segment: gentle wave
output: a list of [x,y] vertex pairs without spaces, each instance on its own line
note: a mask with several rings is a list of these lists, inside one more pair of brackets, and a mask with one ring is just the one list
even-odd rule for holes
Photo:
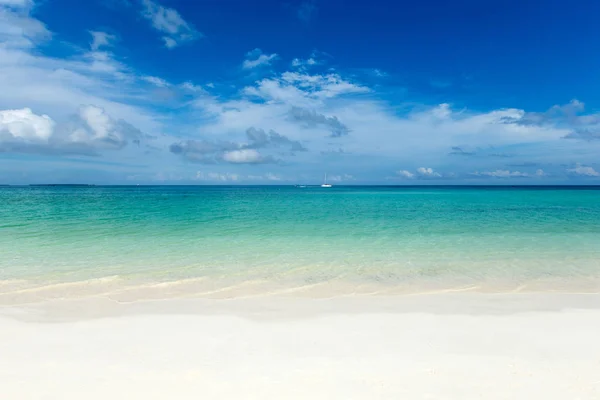
[[204,277],[158,282],[133,282],[117,276],[111,276],[81,281],[50,283],[19,281],[18,285],[14,282],[0,281],[0,305],[9,305],[35,303],[51,300],[64,300],[94,297],[103,297],[119,302],[128,302],[189,297],[221,299],[263,296],[292,296],[317,298],[347,296],[386,296],[459,292],[512,293],[539,292],[587,293],[600,293],[600,277],[584,277],[569,279],[548,278],[529,281],[490,280],[472,281],[457,279],[453,281],[429,279],[404,283],[360,282],[341,279],[335,279],[311,283],[294,281],[254,280],[236,281],[226,278],[212,278]]

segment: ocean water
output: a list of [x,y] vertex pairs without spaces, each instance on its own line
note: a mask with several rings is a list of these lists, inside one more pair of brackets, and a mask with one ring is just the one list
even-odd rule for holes
[[600,292],[600,188],[418,187],[271,187],[142,186],[131,187],[0,187],[0,303],[96,295],[110,296],[118,300],[188,296],[229,297],[272,293],[317,296],[357,294],[390,294],[453,290],[505,291],[532,290],[585,291]]

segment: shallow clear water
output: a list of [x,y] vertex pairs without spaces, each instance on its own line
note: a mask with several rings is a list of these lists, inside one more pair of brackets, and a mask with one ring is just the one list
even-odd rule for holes
[[[327,283],[349,292],[399,288],[446,289],[466,287],[511,289],[543,283],[560,291],[573,281],[600,290],[595,283],[600,276],[600,190],[576,188],[336,187],[330,189],[285,187],[164,187],[0,187],[0,294],[50,287],[63,282],[83,282],[86,289],[94,279],[105,278],[101,292],[162,282],[179,282],[204,277],[212,292],[225,288],[256,285],[256,291],[288,288]],[[186,293],[206,291],[206,286],[185,289]]]

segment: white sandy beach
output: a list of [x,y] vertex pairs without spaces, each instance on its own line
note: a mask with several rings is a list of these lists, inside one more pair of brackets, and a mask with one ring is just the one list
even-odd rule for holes
[[47,302],[34,305],[0,307],[0,398],[14,400],[53,399],[345,399],[600,399],[600,295],[538,294],[483,294],[479,293],[384,297],[348,297],[321,299],[263,297],[227,300],[190,299],[152,301],[122,304],[100,298]]

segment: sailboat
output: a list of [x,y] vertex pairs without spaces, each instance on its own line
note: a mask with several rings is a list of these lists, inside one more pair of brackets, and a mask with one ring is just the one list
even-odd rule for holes
[[325,174],[324,181],[324,183],[320,186],[323,188],[331,188],[332,186],[332,185],[327,183],[327,174]]

